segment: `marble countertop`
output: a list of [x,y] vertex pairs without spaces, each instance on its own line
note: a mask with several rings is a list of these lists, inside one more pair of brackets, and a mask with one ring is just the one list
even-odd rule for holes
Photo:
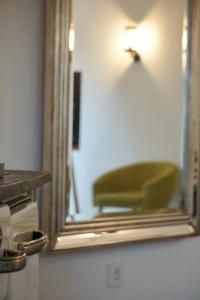
[[6,170],[4,173],[4,177],[0,178],[0,204],[1,202],[5,203],[6,198],[10,198],[30,191],[35,189],[40,186],[41,186],[50,181],[51,181],[51,176],[49,172],[35,171],[30,171]]

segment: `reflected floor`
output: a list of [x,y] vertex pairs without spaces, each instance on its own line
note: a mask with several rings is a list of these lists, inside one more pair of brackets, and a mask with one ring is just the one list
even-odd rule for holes
[[172,206],[168,208],[143,210],[137,210],[123,209],[123,210],[119,208],[108,208],[101,212],[96,211],[96,214],[91,217],[86,215],[81,214],[83,213],[77,214],[71,214],[66,217],[66,222],[88,221],[91,220],[103,218],[123,217],[131,217],[143,215],[164,215],[172,213],[179,213],[183,211],[183,205],[175,206],[176,205]]

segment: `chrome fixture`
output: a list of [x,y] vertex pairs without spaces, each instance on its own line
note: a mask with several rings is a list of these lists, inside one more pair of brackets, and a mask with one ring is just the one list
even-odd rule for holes
[[38,253],[44,250],[46,247],[48,243],[48,238],[47,234],[41,231],[31,231],[23,233],[22,233],[18,235],[14,238],[14,242],[18,242],[17,248],[20,250],[24,251],[28,257],[29,256]]
[[19,271],[25,268],[27,260],[27,257],[24,251],[16,251],[4,249],[0,255],[0,273],[7,273]]

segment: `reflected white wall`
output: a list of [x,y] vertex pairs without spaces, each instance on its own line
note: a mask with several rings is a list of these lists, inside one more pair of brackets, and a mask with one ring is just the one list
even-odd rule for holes
[[[100,1],[88,0],[74,0],[74,14],[76,37],[74,56],[74,70],[82,72],[81,108],[80,129],[80,149],[74,152],[74,163],[81,213],[79,218],[93,217],[95,210],[92,205],[91,188],[92,184],[96,178],[107,171],[117,167],[143,160],[165,160],[180,163],[181,116],[183,95],[182,72],[182,31],[184,6],[187,1],[145,0],[140,1],[120,0]],[[138,23],[138,29],[141,37],[137,49],[141,56],[141,62],[133,64],[132,58],[124,52],[123,36],[126,25]]]

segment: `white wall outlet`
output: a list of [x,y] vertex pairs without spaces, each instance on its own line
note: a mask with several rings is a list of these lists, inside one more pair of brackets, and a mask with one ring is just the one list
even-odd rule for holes
[[107,267],[106,272],[107,270],[106,282],[106,286],[109,287],[113,287],[122,286],[123,284],[123,264],[121,263],[114,263],[112,264],[108,264]]

